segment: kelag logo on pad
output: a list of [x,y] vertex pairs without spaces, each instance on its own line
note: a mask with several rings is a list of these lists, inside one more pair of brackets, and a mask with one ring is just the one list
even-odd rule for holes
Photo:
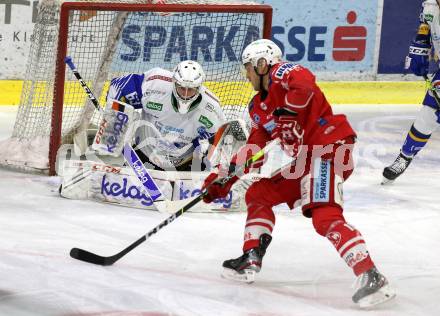
[[106,175],[103,175],[101,183],[101,193],[105,196],[113,197],[123,199],[127,199],[138,200],[141,204],[145,206],[149,206],[153,205],[151,198],[144,193],[138,186],[134,185],[129,185],[127,177],[122,178],[122,183],[116,182],[111,182],[107,179]]
[[122,133],[124,128],[128,121],[128,117],[125,113],[121,112],[117,112],[115,122],[114,122],[112,134],[108,137],[107,142],[108,142],[107,147],[108,152],[112,153],[118,142],[120,134]]
[[[181,199],[186,199],[200,195],[203,192],[199,189],[195,188],[189,186],[182,181],[180,181],[179,186],[178,199],[183,200]],[[212,202],[224,208],[231,208],[233,198],[232,191],[230,191],[225,198],[216,199]]]

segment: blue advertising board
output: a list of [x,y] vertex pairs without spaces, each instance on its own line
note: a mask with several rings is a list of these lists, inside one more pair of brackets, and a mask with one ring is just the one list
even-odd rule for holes
[[409,44],[416,34],[417,27],[419,23],[419,15],[423,0],[384,0],[381,35],[379,59],[378,74],[396,74],[405,72],[404,67],[405,57],[408,53]]
[[[375,48],[378,2],[361,0],[343,1],[316,0],[312,1],[283,0],[263,1],[273,7],[272,39],[282,48],[285,60],[299,63],[315,72],[348,73],[372,74],[375,70]],[[169,16],[166,20],[167,25],[143,26],[141,21],[157,19],[157,13],[134,13],[124,27],[119,49],[120,54],[112,65],[113,69],[122,69],[126,70],[137,69],[137,64],[142,63],[147,68],[186,59],[199,60],[203,65],[221,63],[235,68],[241,57],[242,50],[248,43],[262,36],[261,27],[246,27],[247,14],[235,14],[228,18],[224,17],[224,25],[212,25],[204,22],[204,15],[197,14],[198,24],[190,26],[185,23],[191,13],[182,13]],[[160,51],[162,55],[157,58],[151,58]],[[145,18],[141,19],[135,15],[143,14]],[[217,75],[209,73],[211,77]]]
[[[283,48],[284,60],[301,63],[315,72],[357,74],[359,78],[375,78],[369,74],[400,74],[404,73],[404,59],[408,52],[408,47],[415,34],[418,23],[418,17],[423,0],[349,0],[315,0],[309,1],[287,0],[255,0],[273,6],[272,39]],[[225,67],[237,67],[243,47],[262,35],[261,23],[255,23],[249,28],[246,14],[235,14],[230,21],[226,16],[223,24],[211,25],[205,21],[204,13],[191,13],[197,16],[197,24],[187,25],[185,14],[175,14],[167,18],[167,28],[160,27],[160,21],[163,17],[157,14],[137,13],[152,21],[157,21],[157,27],[139,24],[140,19],[127,21],[118,50],[120,54],[112,65],[113,69],[124,71],[135,71],[141,62],[143,68],[173,64],[185,58],[195,59],[214,68],[216,63],[221,63]],[[25,65],[24,60],[29,49],[33,24],[36,20],[38,1],[18,1],[6,1],[6,5],[0,5],[0,41],[1,79],[21,78]],[[153,54],[163,54],[153,58]]]
[[232,73],[240,73],[240,64],[242,50],[250,43],[263,36],[263,16],[259,14],[233,13],[215,13],[212,17],[210,13],[181,12],[162,17],[160,13],[152,12],[132,12],[125,22],[117,49],[118,53],[113,60],[112,65],[113,71],[131,72],[141,68],[147,69],[170,64],[174,65],[180,61],[189,59],[201,62],[211,80],[218,78],[225,80],[224,75],[222,68],[228,67]]
[[350,1],[336,1],[320,0],[308,1],[286,0],[282,1],[276,0],[263,1],[274,7],[272,35],[274,40],[282,49],[286,60],[299,63],[317,72],[374,72],[374,59],[378,5],[377,1],[354,0]]

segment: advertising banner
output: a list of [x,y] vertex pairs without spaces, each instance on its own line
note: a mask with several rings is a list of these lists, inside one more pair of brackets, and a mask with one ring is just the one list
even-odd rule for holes
[[419,21],[419,14],[421,10],[421,5],[424,0],[415,0],[411,1],[405,0],[385,0],[384,5],[382,19],[380,49],[378,71],[379,74],[400,74],[404,73],[404,65],[405,57],[408,53],[410,42],[415,37]]
[[27,0],[0,0],[0,79],[22,79],[24,74],[30,46],[32,30],[37,16],[37,8],[38,0],[29,1]]
[[264,2],[273,6],[274,14],[272,33],[274,40],[282,47],[286,60],[300,63],[315,72],[343,72],[372,73],[374,69],[374,60],[376,32],[376,25],[378,9],[378,1],[355,0],[351,1],[336,1],[320,0],[308,1],[286,0],[282,1],[272,0]]
[[[274,10],[272,31],[273,39],[282,49],[286,60],[300,63],[315,72],[330,76],[344,73],[350,76],[368,78],[376,71],[375,62],[376,40],[376,27],[378,12],[378,1],[366,1],[362,0],[340,1],[319,0],[309,1],[285,0],[267,0],[262,2],[273,6]],[[22,79],[25,69],[33,25],[36,18],[38,0],[0,0],[0,79]],[[133,64],[133,60],[144,59],[149,56],[144,54],[141,59],[135,43],[145,43],[145,38],[137,38],[137,36],[146,36],[147,32],[136,32],[136,25],[131,25],[129,29],[124,29],[124,34],[135,41],[121,44],[126,46],[124,56],[118,59],[119,63]],[[222,47],[212,47],[213,52],[222,51],[222,61],[214,55],[212,62],[234,61],[240,58],[239,53],[230,54],[225,43]],[[225,39],[236,31],[232,25],[223,31]],[[209,36],[209,30],[205,30],[206,26],[200,24],[197,31]],[[251,31],[249,39],[262,30]],[[180,34],[180,29],[176,26],[176,36]],[[115,68],[121,67],[127,69],[121,65],[113,64]],[[188,58],[194,57],[188,53]]]

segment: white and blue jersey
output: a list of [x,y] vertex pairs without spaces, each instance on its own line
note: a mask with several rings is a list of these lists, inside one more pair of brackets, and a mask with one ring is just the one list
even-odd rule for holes
[[[427,143],[430,138],[432,133],[437,129],[440,122],[440,107],[435,99],[432,91],[428,89],[424,98],[422,107],[416,119],[412,125],[407,135],[404,143],[401,149],[401,153],[407,157],[414,157]],[[422,10],[420,16],[421,27],[419,29],[416,39],[425,43],[431,46],[437,59],[440,59],[440,9],[436,0],[425,0],[422,5]],[[437,71],[432,78],[432,84],[440,93],[440,71]],[[422,26],[424,24],[428,25],[428,29]]]
[[137,130],[135,136],[137,145],[151,161],[161,167],[160,162],[151,160],[152,156],[159,156],[164,158],[175,166],[178,166],[191,158],[194,150],[200,140],[212,137],[220,126],[225,123],[225,118],[220,106],[218,98],[204,86],[201,87],[199,97],[195,100],[186,114],[178,113],[177,101],[173,94],[172,72],[159,68],[154,68],[142,74],[133,74],[112,79],[107,98],[107,107],[112,105],[111,99],[118,99],[131,105],[136,109],[141,110],[142,114],[141,126]]
[[[434,51],[437,60],[440,60],[440,9],[438,4],[436,0],[425,0],[422,5],[422,11],[420,15],[420,22],[429,25],[429,31],[430,41]],[[437,110],[440,108],[430,91],[428,91],[423,101],[423,104]],[[434,86],[440,86],[440,71],[437,71],[434,75],[432,79]]]

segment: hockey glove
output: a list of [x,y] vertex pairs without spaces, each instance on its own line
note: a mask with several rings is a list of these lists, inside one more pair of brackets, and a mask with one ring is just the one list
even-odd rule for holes
[[[226,197],[234,183],[239,179],[236,175],[226,183],[222,184],[218,182],[221,178],[227,175],[222,169],[223,168],[219,167],[219,173],[213,172],[206,178],[202,187],[202,190],[207,189],[207,194],[203,198],[204,203],[210,203],[217,199]],[[231,167],[235,168],[235,165],[231,164],[230,169],[231,171]]]
[[429,64],[429,55],[431,47],[429,44],[417,42],[415,40],[410,47],[408,56],[406,56],[405,69],[408,69],[416,75],[419,76],[423,76],[428,74]]
[[128,104],[124,105],[120,104],[116,101],[114,101],[111,107],[106,108],[103,112],[102,118],[91,148],[101,155],[106,155],[116,157],[120,156],[125,143],[130,142],[132,137],[133,131],[132,126],[135,116],[134,108]]
[[301,149],[303,142],[304,131],[301,127],[296,120],[295,115],[288,113],[284,113],[280,116],[276,116],[278,109],[274,111],[275,121],[276,125],[271,134],[272,139],[279,138],[281,146],[284,152],[288,155],[292,157],[296,157]]

